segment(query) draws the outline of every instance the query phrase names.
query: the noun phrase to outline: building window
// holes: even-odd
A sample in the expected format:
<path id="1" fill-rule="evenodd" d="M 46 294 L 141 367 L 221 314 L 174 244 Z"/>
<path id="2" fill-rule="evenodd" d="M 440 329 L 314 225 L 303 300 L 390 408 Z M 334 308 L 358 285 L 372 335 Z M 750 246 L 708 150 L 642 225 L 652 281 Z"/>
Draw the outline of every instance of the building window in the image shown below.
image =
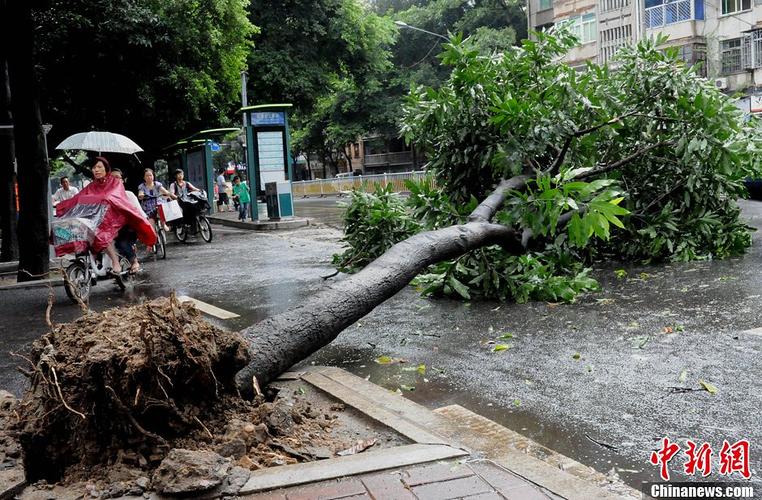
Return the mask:
<path id="1" fill-rule="evenodd" d="M 621 9 L 630 5 L 630 0 L 600 0 L 600 7 L 602 12 L 607 12 L 609 11 Z"/>
<path id="2" fill-rule="evenodd" d="M 704 0 L 645 0 L 645 22 L 646 28 L 654 28 L 685 21 L 704 19 Z M 749 0 L 738 0 L 741 1 L 751 1 Z"/>
<path id="3" fill-rule="evenodd" d="M 539 9 L 540 11 L 547 10 L 551 9 L 553 6 L 553 0 L 539 0 Z"/>
<path id="4" fill-rule="evenodd" d="M 706 77 L 707 75 L 706 60 L 706 45 L 702 43 L 696 43 L 692 44 L 689 44 L 678 47 L 678 57 L 688 65 L 692 66 L 697 65 L 699 66 L 696 70 L 698 75 Z"/>
<path id="5" fill-rule="evenodd" d="M 357 143 L 356 142 L 353 146 L 354 152 L 354 156 L 355 158 L 359 158 L 360 156 L 359 148 L 359 144 Z"/>
<path id="6" fill-rule="evenodd" d="M 600 31 L 599 41 L 600 45 L 599 58 L 599 64 L 605 64 L 611 60 L 618 49 L 627 44 L 631 43 L 632 39 L 632 29 L 630 24 Z"/>
<path id="7" fill-rule="evenodd" d="M 570 29 L 573 34 L 575 34 L 582 44 L 588 43 L 596 41 L 597 30 L 595 14 L 594 13 L 590 13 L 581 16 L 571 17 L 567 20 L 570 22 Z"/>
<path id="8" fill-rule="evenodd" d="M 722 15 L 739 12 L 751 9 L 751 0 L 722 0 Z"/>
<path id="9" fill-rule="evenodd" d="M 740 71 L 743 69 L 742 44 L 742 38 L 736 38 L 734 39 L 721 41 L 720 47 L 721 65 L 721 70 L 723 74 L 735 73 Z"/>

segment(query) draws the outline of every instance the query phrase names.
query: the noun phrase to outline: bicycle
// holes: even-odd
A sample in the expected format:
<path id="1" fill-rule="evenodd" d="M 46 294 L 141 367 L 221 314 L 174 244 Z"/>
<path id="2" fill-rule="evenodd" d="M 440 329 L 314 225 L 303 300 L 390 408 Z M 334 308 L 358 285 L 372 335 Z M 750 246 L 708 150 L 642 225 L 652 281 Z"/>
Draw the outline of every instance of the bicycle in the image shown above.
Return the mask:
<path id="1" fill-rule="evenodd" d="M 100 261 L 89 249 L 88 251 L 76 254 L 73 262 L 66 268 L 65 273 L 64 287 L 67 295 L 74 303 L 87 302 L 89 297 L 92 286 L 96 285 L 99 278 L 112 276 L 114 281 L 121 290 L 125 290 L 129 286 L 134 285 L 135 275 L 129 272 L 130 262 L 123 256 L 119 255 L 119 262 L 123 271 L 117 274 L 111 272 L 111 260 L 104 252 L 100 254 Z"/>
<path id="2" fill-rule="evenodd" d="M 192 206 L 196 213 L 191 220 L 191 224 L 185 223 L 185 218 L 178 220 L 174 227 L 175 237 L 182 242 L 186 242 L 188 234 L 201 234 L 202 239 L 207 243 L 211 243 L 213 236 L 211 224 L 207 218 L 203 211 L 208 209 L 209 205 L 206 199 L 206 193 L 203 191 L 194 191 L 188 195 L 190 202 L 186 201 L 186 205 L 183 210 L 191 209 Z"/>
<path id="3" fill-rule="evenodd" d="M 157 242 L 151 249 L 154 255 L 155 255 L 162 259 L 166 259 L 166 243 L 167 245 L 166 232 L 164 229 L 164 222 L 159 215 L 158 206 L 154 217 L 150 218 L 154 226 L 157 236 Z M 155 196 L 143 194 L 143 199 L 158 199 L 163 197 L 161 196 Z"/>

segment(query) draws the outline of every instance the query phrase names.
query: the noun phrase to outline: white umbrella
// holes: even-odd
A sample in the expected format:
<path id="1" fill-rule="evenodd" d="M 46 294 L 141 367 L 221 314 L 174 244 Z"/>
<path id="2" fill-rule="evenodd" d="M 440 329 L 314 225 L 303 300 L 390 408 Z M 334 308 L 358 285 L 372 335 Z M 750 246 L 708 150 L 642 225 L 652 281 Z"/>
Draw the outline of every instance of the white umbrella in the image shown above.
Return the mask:
<path id="1" fill-rule="evenodd" d="M 143 151 L 134 141 L 123 135 L 109 132 L 95 131 L 73 134 L 59 144 L 55 149 L 62 150 L 82 150 L 93 151 L 101 153 L 105 152 L 131 154 Z"/>

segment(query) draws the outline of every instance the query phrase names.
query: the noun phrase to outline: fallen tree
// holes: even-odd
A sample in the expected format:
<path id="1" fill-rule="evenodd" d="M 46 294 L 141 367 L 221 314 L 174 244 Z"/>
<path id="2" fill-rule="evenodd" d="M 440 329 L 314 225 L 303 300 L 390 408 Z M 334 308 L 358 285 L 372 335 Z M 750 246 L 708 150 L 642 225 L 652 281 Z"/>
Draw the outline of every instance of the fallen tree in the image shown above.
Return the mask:
<path id="1" fill-rule="evenodd" d="M 250 396 L 289 367 L 331 342 L 339 333 L 416 279 L 426 292 L 516 300 L 547 297 L 571 301 L 577 293 L 597 287 L 583 266 L 602 257 L 647 261 L 722 258 L 743 253 L 751 242 L 749 228 L 740 221 L 735 199 L 744 195 L 743 178 L 758 173 L 760 140 L 756 127 L 745 125 L 740 112 L 724 95 L 678 60 L 676 51 L 657 48 L 667 40 L 643 41 L 636 47 L 620 49 L 617 73 L 591 64 L 585 74 L 556 61 L 578 42 L 566 30 L 544 34 L 505 54 L 482 56 L 467 42 L 454 37 L 441 58 L 454 67 L 449 84 L 438 90 L 420 89 L 411 93 L 403 129 L 407 136 L 428 148 L 438 189 L 414 185 L 406 210 L 383 189 L 372 195 L 355 193 L 347 216 L 346 252 L 335 259 L 339 270 L 359 272 L 327 287 L 297 308 L 263 321 L 241 332 L 250 344 L 251 362 L 235 376 L 241 394 Z M 619 229 L 612 237 L 611 225 Z"/>

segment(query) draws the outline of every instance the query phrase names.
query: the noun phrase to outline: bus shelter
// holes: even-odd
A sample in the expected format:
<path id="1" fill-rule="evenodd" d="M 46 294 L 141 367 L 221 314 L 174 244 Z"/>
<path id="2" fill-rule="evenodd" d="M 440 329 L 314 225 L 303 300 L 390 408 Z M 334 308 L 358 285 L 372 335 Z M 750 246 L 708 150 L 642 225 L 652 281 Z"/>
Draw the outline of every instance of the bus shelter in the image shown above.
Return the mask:
<path id="1" fill-rule="evenodd" d="M 218 128 L 200 131 L 164 149 L 170 154 L 168 162 L 170 181 L 174 181 L 173 172 L 178 169 L 183 170 L 187 181 L 206 192 L 208 201 L 213 211 L 217 210 L 214 200 L 214 188 L 215 178 L 212 158 L 214 141 L 219 139 L 233 132 L 240 132 L 240 128 Z"/>

